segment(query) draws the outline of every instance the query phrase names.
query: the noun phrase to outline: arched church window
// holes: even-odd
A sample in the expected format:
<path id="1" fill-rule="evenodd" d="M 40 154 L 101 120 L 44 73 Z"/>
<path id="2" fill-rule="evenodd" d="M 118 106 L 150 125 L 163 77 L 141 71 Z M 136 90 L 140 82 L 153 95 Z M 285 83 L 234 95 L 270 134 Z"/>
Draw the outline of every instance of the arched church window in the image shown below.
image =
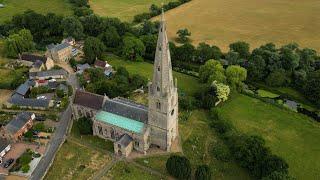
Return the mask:
<path id="1" fill-rule="evenodd" d="M 161 105 L 160 102 L 157 102 L 156 105 L 157 109 L 161 109 Z"/>
<path id="2" fill-rule="evenodd" d="M 158 66 L 157 70 L 160 71 L 160 66 Z"/>
<path id="3" fill-rule="evenodd" d="M 171 115 L 174 115 L 174 108 L 171 112 Z"/>

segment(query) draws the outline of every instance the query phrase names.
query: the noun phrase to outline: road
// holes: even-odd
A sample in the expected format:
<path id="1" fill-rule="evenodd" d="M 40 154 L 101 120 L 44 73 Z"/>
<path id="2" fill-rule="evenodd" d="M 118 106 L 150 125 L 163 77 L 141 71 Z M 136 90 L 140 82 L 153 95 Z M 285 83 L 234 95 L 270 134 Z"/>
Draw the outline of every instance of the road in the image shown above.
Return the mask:
<path id="1" fill-rule="evenodd" d="M 53 162 L 55 155 L 58 150 L 60 146 L 64 141 L 67 135 L 69 127 L 71 123 L 72 108 L 71 110 L 73 96 L 73 94 L 70 98 L 70 102 L 68 106 L 65 111 L 61 113 L 60 118 L 60 120 L 55 132 L 54 135 L 49 143 L 45 153 L 43 157 L 32 174 L 30 178 L 32 180 L 38 180 L 43 179 L 43 178 L 47 172 L 50 167 L 52 162 Z M 68 83 L 72 86 L 74 90 L 80 87 L 78 82 L 75 74 L 70 74 L 68 79 Z"/>

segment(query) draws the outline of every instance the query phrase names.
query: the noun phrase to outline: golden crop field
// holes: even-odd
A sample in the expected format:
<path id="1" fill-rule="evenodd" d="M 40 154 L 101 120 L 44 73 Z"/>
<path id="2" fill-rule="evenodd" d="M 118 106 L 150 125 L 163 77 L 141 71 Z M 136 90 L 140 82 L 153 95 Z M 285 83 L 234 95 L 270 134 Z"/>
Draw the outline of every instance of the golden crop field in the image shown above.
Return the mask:
<path id="1" fill-rule="evenodd" d="M 166 12 L 166 18 L 168 26 L 168 36 L 172 41 L 176 36 L 177 29 L 188 28 L 192 33 L 191 37 L 194 44 L 204 41 L 208 43 L 217 45 L 225 51 L 228 50 L 228 45 L 233 42 L 240 40 L 246 41 L 250 43 L 252 48 L 268 42 L 273 42 L 279 45 L 294 42 L 299 43 L 301 47 L 308 47 L 320 50 L 320 0 L 227 0 L 192 0 L 192 1 L 172 10 Z"/>
<path id="2" fill-rule="evenodd" d="M 152 4 L 161 5 L 162 2 L 167 3 L 171 1 L 172 0 L 91 0 L 89 1 L 91 9 L 93 9 L 95 13 L 101 16 L 117 17 L 125 21 L 132 21 L 134 16 L 135 15 L 144 12 L 148 12 L 149 8 Z"/>

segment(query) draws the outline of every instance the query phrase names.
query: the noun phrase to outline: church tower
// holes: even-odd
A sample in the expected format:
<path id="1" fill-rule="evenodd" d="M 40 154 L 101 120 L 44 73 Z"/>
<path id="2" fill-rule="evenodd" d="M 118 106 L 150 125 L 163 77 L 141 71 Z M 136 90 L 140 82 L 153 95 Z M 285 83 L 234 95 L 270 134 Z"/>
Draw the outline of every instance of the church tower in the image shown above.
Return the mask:
<path id="1" fill-rule="evenodd" d="M 166 32 L 166 27 L 163 9 L 161 17 L 157 45 L 154 63 L 153 77 L 152 81 L 149 85 L 149 100 L 148 119 L 148 123 L 151 128 L 151 144 L 156 145 L 165 150 L 170 151 L 172 142 L 174 141 L 178 134 L 178 100 L 177 85 L 177 81 L 174 82 L 172 74 L 171 60 L 168 40 Z"/>

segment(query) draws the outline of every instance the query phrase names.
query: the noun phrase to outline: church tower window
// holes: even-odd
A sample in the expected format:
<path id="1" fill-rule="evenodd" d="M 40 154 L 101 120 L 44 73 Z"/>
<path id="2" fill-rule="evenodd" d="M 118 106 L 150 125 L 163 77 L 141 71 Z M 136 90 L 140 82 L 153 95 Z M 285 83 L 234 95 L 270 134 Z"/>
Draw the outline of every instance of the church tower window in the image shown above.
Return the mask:
<path id="1" fill-rule="evenodd" d="M 161 105 L 160 102 L 157 102 L 156 105 L 157 109 L 161 109 Z"/>
<path id="2" fill-rule="evenodd" d="M 160 87 L 158 85 L 157 87 L 157 91 L 159 92 L 160 91 Z"/>
<path id="3" fill-rule="evenodd" d="M 174 108 L 171 112 L 171 115 L 174 115 Z"/>
<path id="4" fill-rule="evenodd" d="M 158 66 L 157 70 L 160 71 L 160 66 Z"/>

